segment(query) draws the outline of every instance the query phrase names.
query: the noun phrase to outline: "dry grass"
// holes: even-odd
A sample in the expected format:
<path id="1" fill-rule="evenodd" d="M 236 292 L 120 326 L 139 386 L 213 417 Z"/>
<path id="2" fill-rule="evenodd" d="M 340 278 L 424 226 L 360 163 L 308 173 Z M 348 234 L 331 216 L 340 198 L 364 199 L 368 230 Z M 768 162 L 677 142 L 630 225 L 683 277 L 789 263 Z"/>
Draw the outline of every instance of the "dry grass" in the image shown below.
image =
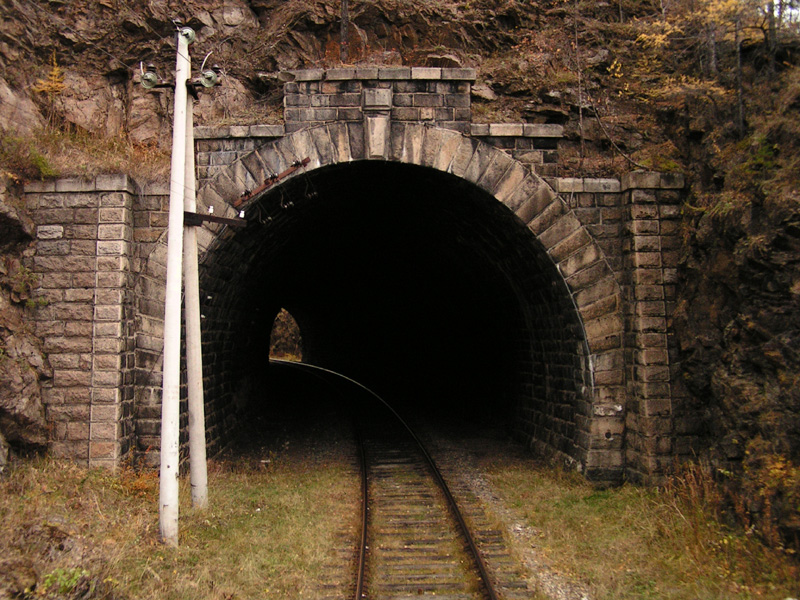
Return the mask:
<path id="1" fill-rule="evenodd" d="M 627 485 L 617 489 L 597 490 L 576 475 L 561 473 L 528 464 L 497 463 L 491 468 L 491 478 L 503 500 L 539 534 L 541 554 L 554 570 L 578 579 L 587 585 L 596 599 L 697 599 L 782 598 L 799 595 L 800 569 L 790 556 L 767 548 L 753 536 L 725 525 L 717 518 L 718 498 L 713 488 L 695 472 L 689 471 L 662 490 L 653 490 Z"/>
<path id="2" fill-rule="evenodd" d="M 141 184 L 168 180 L 170 164 L 170 151 L 153 144 L 141 144 L 133 142 L 121 133 L 113 138 L 82 131 L 68 131 L 52 129 L 39 133 L 35 142 L 41 153 L 46 156 L 55 171 L 62 177 L 90 177 L 106 173 L 121 173 L 128 174 Z"/>
<path id="3" fill-rule="evenodd" d="M 348 477 L 344 465 L 302 460 L 272 453 L 270 462 L 250 461 L 246 464 L 214 463 L 210 472 L 210 510 L 201 513 L 184 504 L 181 513 L 181 541 L 179 549 L 166 548 L 158 542 L 157 473 L 125 471 L 119 474 L 86 469 L 48 459 L 17 466 L 0 481 L 0 570 L 13 574 L 32 566 L 38 575 L 30 596 L 53 598 L 97 598 L 128 597 L 161 599 L 314 598 L 322 579 L 333 579 L 331 569 L 342 561 L 334 555 L 337 536 L 358 512 L 352 506 L 357 487 Z M 11 585 L 0 576 L 0 594 Z M 189 494 L 185 480 L 181 489 L 184 500 Z"/>
<path id="4" fill-rule="evenodd" d="M 54 128 L 46 128 L 28 139 L 5 135 L 0 141 L 0 169 L 17 181 L 27 181 L 45 179 L 53 177 L 77 177 L 90 178 L 100 174 L 113 173 L 128 174 L 141 184 L 168 180 L 170 161 L 170 151 L 151 144 L 134 143 L 123 134 L 113 137 L 100 136 L 84 131 L 73 131 Z"/>

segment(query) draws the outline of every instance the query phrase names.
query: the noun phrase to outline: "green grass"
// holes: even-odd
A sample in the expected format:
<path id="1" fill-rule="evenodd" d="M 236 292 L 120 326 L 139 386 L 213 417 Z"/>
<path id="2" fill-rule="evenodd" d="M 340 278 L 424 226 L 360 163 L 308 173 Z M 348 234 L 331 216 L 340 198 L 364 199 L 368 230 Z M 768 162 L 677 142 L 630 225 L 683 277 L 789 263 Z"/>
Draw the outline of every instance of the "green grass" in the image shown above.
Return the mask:
<path id="1" fill-rule="evenodd" d="M 557 472 L 531 463 L 496 462 L 490 469 L 490 478 L 502 500 L 537 533 L 539 551 L 552 570 L 585 583 L 596 600 L 670 599 L 674 600 L 776 598 L 796 597 L 800 591 L 800 569 L 788 554 L 767 548 L 753 536 L 722 524 L 702 494 L 684 494 L 680 485 L 658 490 L 626 485 L 616 489 L 597 490 L 577 475 Z"/>

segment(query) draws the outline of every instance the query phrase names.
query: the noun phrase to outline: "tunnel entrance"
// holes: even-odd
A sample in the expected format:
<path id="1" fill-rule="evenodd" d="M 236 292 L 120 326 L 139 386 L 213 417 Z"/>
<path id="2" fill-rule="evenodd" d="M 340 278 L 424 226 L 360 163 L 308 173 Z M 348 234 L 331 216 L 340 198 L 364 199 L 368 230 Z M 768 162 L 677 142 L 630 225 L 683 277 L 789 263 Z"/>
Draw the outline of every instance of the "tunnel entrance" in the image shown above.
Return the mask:
<path id="1" fill-rule="evenodd" d="M 478 186 L 447 173 L 414 165 L 377 161 L 358 161 L 318 168 L 276 187 L 248 208 L 249 227 L 235 234 L 220 237 L 207 254 L 202 269 L 207 416 L 211 442 L 222 444 L 244 417 L 270 402 L 269 377 L 270 334 L 277 314 L 284 307 L 295 318 L 302 336 L 302 360 L 340 372 L 369 386 L 405 413 L 443 421 L 463 418 L 502 427 L 541 451 L 578 459 L 581 452 L 578 426 L 585 387 L 591 386 L 586 347 L 580 320 L 563 279 L 536 237 L 510 210 Z"/>

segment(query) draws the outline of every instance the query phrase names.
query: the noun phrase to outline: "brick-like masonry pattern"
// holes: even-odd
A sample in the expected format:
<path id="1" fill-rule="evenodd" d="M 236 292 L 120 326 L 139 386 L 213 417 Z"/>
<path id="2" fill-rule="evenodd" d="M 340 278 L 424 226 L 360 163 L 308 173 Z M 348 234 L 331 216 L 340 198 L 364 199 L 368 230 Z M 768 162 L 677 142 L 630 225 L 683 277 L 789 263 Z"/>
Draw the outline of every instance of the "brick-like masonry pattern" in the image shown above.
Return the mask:
<path id="1" fill-rule="evenodd" d="M 519 331 L 520 371 L 529 375 L 519 394 L 532 400 L 521 406 L 518 431 L 538 451 L 579 461 L 596 479 L 657 478 L 677 456 L 689 455 L 695 439 L 697 418 L 686 413 L 670 327 L 674 306 L 682 177 L 633 172 L 621 180 L 555 178 L 560 125 L 469 124 L 469 87 L 475 73 L 464 69 L 361 68 L 301 71 L 285 86 L 286 124 L 197 129 L 197 174 L 208 183 L 199 193 L 200 208 L 212 204 L 225 211 L 229 201 L 304 155 L 311 158 L 310 168 L 365 159 L 397 161 L 438 169 L 474 183 L 504 204 L 535 236 L 542 250 L 502 256 L 514 243 L 498 242 L 498 260 L 531 298 L 527 320 L 536 331 Z M 42 278 L 39 293 L 49 302 L 35 313 L 36 332 L 44 339 L 55 375 L 45 391 L 47 418 L 52 425 L 51 452 L 93 464 L 114 466 L 134 448 L 151 463 L 158 459 L 160 390 L 168 188 L 140 189 L 126 177 L 100 177 L 92 181 L 61 181 L 29 185 L 25 192 L 37 227 L 37 250 L 29 265 Z M 222 444 L 237 420 L 232 377 L 236 370 L 230 326 L 239 320 L 233 299 L 208 307 L 203 351 L 221 358 L 223 368 L 204 372 L 209 409 L 207 422 L 212 446 Z M 238 257 L 248 254 L 254 243 L 213 225 L 197 229 L 207 275 L 208 293 L 228 297 L 244 270 Z M 526 278 L 524 265 L 544 259 L 532 276 Z M 575 339 L 586 339 L 587 347 L 576 352 Z"/>

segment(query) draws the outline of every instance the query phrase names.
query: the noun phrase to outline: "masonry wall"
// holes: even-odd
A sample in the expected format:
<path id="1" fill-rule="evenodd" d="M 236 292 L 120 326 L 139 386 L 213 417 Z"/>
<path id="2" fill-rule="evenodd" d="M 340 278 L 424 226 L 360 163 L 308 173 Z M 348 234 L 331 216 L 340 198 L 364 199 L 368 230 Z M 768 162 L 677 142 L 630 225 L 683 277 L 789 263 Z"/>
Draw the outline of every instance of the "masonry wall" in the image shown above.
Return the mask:
<path id="1" fill-rule="evenodd" d="M 133 361 L 134 331 L 132 297 L 133 209 L 135 190 L 133 183 L 125 176 L 105 176 L 91 181 L 65 180 L 32 184 L 27 187 L 26 202 L 36 226 L 36 254 L 29 265 L 40 279 L 39 298 L 46 304 L 35 310 L 34 329 L 43 341 L 55 374 L 43 391 L 47 421 L 51 424 L 49 447 L 54 456 L 72 458 L 91 465 L 115 466 L 130 450 L 133 442 Z"/>
<path id="2" fill-rule="evenodd" d="M 373 67 L 299 71 L 285 87 L 285 124 L 195 128 L 199 187 L 219 175 L 218 182 L 244 178 L 258 186 L 247 166 L 270 162 L 251 153 L 293 132 L 315 127 L 316 136 L 300 133 L 302 152 L 323 156 L 319 137 L 346 130 L 348 160 L 389 157 L 412 130 L 430 142 L 424 151 L 434 154 L 444 136 L 454 137 L 476 167 L 488 168 L 480 182 L 493 189 L 507 171 L 520 179 L 536 172 L 549 183 L 547 198 L 513 206 L 509 218 L 522 220 L 559 269 L 548 278 L 549 262 L 528 270 L 539 274 L 526 281 L 521 264 L 540 259 L 529 255 L 498 258 L 529 299 L 521 309 L 519 393 L 533 399 L 520 413 L 517 428 L 543 454 L 553 453 L 584 460 L 607 478 L 614 473 L 642 480 L 660 477 L 678 457 L 689 455 L 696 438 L 696 420 L 686 407 L 671 324 L 674 309 L 682 177 L 639 172 L 617 179 L 558 178 L 558 150 L 562 126 L 546 124 L 471 124 L 469 88 L 476 74 L 468 69 L 394 68 Z M 133 450 L 154 465 L 159 444 L 161 363 L 166 252 L 162 240 L 167 223 L 168 187 L 141 188 L 122 175 L 86 181 L 67 180 L 29 185 L 25 193 L 37 228 L 37 247 L 28 265 L 40 278 L 39 294 L 46 304 L 35 311 L 35 327 L 49 354 L 55 375 L 44 392 L 52 453 L 97 465 L 115 465 Z M 240 258 L 252 250 L 226 238 L 230 252 L 213 255 L 202 269 L 222 275 L 205 281 L 204 312 L 208 318 L 203 340 L 205 354 L 234 354 L 233 324 L 240 321 L 230 287 L 243 276 Z M 232 358 L 221 371 L 204 373 L 207 395 L 219 399 L 209 406 L 207 422 L 211 446 L 221 444 L 236 425 L 238 391 L 233 383 L 239 363 Z M 219 228 L 198 228 L 200 248 L 209 249 Z M 592 348 L 576 348 L 575 340 L 592 338 Z M 565 293 L 542 292 L 551 285 L 565 285 Z M 534 339 L 533 330 L 547 338 L 548 345 Z M 297 150 L 290 140 L 280 152 Z M 497 239 L 498 247 L 515 246 Z"/>

